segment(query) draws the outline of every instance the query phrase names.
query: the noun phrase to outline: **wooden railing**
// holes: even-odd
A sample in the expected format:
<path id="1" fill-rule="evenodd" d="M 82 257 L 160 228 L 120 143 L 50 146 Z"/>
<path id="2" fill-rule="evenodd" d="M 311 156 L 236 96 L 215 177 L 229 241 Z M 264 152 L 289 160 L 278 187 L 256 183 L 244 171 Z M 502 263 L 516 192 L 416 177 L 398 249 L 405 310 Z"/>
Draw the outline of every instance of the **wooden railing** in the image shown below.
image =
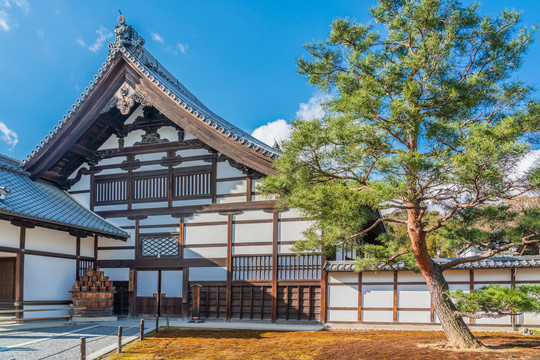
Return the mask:
<path id="1" fill-rule="evenodd" d="M 321 273 L 321 256 L 313 255 L 304 255 L 300 256 L 292 255 L 278 255 L 278 266 L 277 273 L 278 280 L 316 280 L 320 279 Z M 233 280 L 272 280 L 272 255 L 233 255 L 232 260 L 232 264 Z"/>
<path id="2" fill-rule="evenodd" d="M 54 316 L 35 318 L 18 318 L 0 319 L 0 322 L 26 321 L 50 320 L 70 318 L 70 319 L 81 315 L 74 315 L 73 312 L 75 310 L 83 310 L 86 308 L 78 308 L 70 307 L 68 308 L 44 309 L 33 309 L 11 310 L 4 310 L 0 311 L 0 315 L 3 314 L 15 314 L 32 312 L 49 311 L 69 311 L 69 315 L 58 316 Z"/>

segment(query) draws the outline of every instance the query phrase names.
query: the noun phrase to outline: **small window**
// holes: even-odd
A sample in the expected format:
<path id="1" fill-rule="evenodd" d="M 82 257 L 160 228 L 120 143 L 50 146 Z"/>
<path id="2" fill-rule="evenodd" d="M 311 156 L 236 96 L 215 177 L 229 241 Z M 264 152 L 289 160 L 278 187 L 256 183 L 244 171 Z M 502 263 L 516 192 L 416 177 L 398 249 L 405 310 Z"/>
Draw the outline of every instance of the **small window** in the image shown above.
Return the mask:
<path id="1" fill-rule="evenodd" d="M 143 237 L 141 240 L 141 256 L 146 257 L 166 257 L 179 256 L 179 246 L 177 237 L 169 236 L 162 236 L 158 237 Z"/>

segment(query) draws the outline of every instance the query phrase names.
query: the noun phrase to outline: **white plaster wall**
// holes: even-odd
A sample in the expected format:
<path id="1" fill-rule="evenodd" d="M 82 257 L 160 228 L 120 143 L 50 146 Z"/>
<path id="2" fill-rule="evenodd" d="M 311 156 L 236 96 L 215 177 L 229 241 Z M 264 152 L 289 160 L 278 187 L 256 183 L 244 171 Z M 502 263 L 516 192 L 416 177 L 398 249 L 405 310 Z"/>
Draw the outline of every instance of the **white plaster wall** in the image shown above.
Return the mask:
<path id="1" fill-rule="evenodd" d="M 228 197 L 222 198 L 217 198 L 215 202 L 219 204 L 228 203 L 245 202 L 246 198 L 245 195 L 241 195 L 241 196 Z"/>
<path id="2" fill-rule="evenodd" d="M 302 218 L 303 216 L 301 212 L 299 210 L 295 209 L 289 209 L 289 210 L 282 212 L 280 212 L 280 218 Z"/>
<path id="3" fill-rule="evenodd" d="M 136 142 L 140 142 L 142 139 L 142 137 L 141 137 L 145 132 L 142 130 L 136 130 L 128 134 L 128 136 L 124 138 L 124 145 L 125 147 L 129 147 L 133 146 Z"/>
<path id="4" fill-rule="evenodd" d="M 194 161 L 186 161 L 174 166 L 173 168 L 182 168 L 198 166 L 207 166 L 211 164 L 202 160 L 196 160 Z"/>
<path id="5" fill-rule="evenodd" d="M 159 216 L 150 216 L 146 219 L 140 220 L 140 225 L 144 225 L 171 224 L 179 224 L 179 219 L 177 218 L 173 218 L 172 216 L 168 215 L 161 215 Z"/>
<path id="6" fill-rule="evenodd" d="M 358 311 L 356 310 L 329 310 L 328 312 L 328 316 L 327 320 L 330 322 L 335 321 L 337 321 L 356 322 L 358 317 Z"/>
<path id="7" fill-rule="evenodd" d="M 188 259 L 193 258 L 225 258 L 227 255 L 226 246 L 221 247 L 217 247 L 199 248 L 184 248 L 184 258 Z"/>
<path id="8" fill-rule="evenodd" d="M 524 269 L 516 269 L 515 277 L 516 281 L 536 281 L 540 280 L 540 269 L 538 268 L 528 268 Z"/>
<path id="9" fill-rule="evenodd" d="M 104 275 L 109 277 L 109 280 L 114 281 L 129 281 L 129 268 L 100 268 L 104 273 Z"/>
<path id="10" fill-rule="evenodd" d="M 368 285 L 364 284 L 362 287 L 363 301 L 363 307 L 370 308 L 368 307 L 385 308 L 393 308 L 393 285 Z"/>
<path id="11" fill-rule="evenodd" d="M 221 215 L 218 213 L 197 213 L 199 214 L 194 214 L 193 216 L 184 219 L 185 223 L 199 223 L 206 222 L 227 221 L 227 216 Z"/>
<path id="12" fill-rule="evenodd" d="M 431 306 L 430 299 L 430 294 L 427 285 L 398 285 L 398 307 L 403 308 L 428 308 Z"/>
<path id="13" fill-rule="evenodd" d="M 230 166 L 228 162 L 226 161 L 224 162 L 218 162 L 217 165 L 217 178 L 239 177 L 244 176 L 243 172 Z"/>
<path id="14" fill-rule="evenodd" d="M 278 252 L 281 254 L 294 254 L 294 253 L 293 249 L 294 245 L 278 245 Z"/>
<path id="15" fill-rule="evenodd" d="M 125 124 L 131 124 L 135 121 L 137 117 L 142 116 L 144 115 L 143 111 L 143 107 L 142 105 L 138 105 L 136 109 L 134 111 L 128 118 L 124 123 Z"/>
<path id="16" fill-rule="evenodd" d="M 510 283 L 511 277 L 511 269 L 490 269 L 488 270 L 474 270 L 474 281 L 509 281 Z"/>
<path id="17" fill-rule="evenodd" d="M 119 165 L 123 162 L 125 161 L 125 157 L 111 157 L 113 158 L 103 159 L 99 161 L 99 165 Z M 128 170 L 116 169 L 111 169 L 115 172 L 120 173 L 126 173 L 127 171 Z M 96 175 L 100 176 L 104 174 L 105 170 L 101 172 L 100 172 Z M 115 148 L 118 148 L 118 144 L 116 140 L 115 143 Z"/>
<path id="18" fill-rule="evenodd" d="M 329 273 L 328 278 L 328 282 L 331 283 L 358 283 L 358 273 L 348 272 L 332 272 L 334 273 Z"/>
<path id="19" fill-rule="evenodd" d="M 218 196 L 220 194 L 246 193 L 246 180 L 237 180 L 239 181 L 234 181 L 218 182 L 216 188 Z M 245 199 L 245 196 L 242 197 Z"/>
<path id="20" fill-rule="evenodd" d="M 272 213 L 268 213 L 261 210 L 248 210 L 246 211 L 245 211 L 241 214 L 235 216 L 235 220 L 237 221 L 246 220 L 271 220 L 273 219 L 273 215 Z"/>
<path id="21" fill-rule="evenodd" d="M 226 243 L 227 239 L 227 225 L 214 225 L 210 226 L 201 226 L 185 227 L 185 234 L 184 232 L 185 239 L 185 244 L 198 244 L 215 243 L 219 243 L 223 242 Z"/>
<path id="22" fill-rule="evenodd" d="M 430 312 L 428 311 L 398 311 L 397 314 L 397 321 L 403 323 L 430 323 Z"/>
<path id="23" fill-rule="evenodd" d="M 100 211 L 123 210 L 127 210 L 127 204 L 119 204 L 115 205 L 95 205 L 94 210 L 95 212 Z M 88 197 L 88 202 L 89 200 L 89 195 L 87 195 Z"/>
<path id="24" fill-rule="evenodd" d="M 328 307 L 358 307 L 358 285 L 349 285 L 347 286 L 328 286 Z"/>
<path id="25" fill-rule="evenodd" d="M 392 271 L 382 271 L 380 272 L 363 272 L 362 277 L 362 279 L 363 283 L 370 282 L 384 282 L 393 283 L 393 281 L 394 275 Z"/>
<path id="26" fill-rule="evenodd" d="M 448 270 L 442 273 L 447 281 L 469 281 L 470 277 L 470 273 L 469 270 Z"/>
<path id="27" fill-rule="evenodd" d="M 191 267 L 189 270 L 189 281 L 226 281 L 227 271 L 225 267 Z"/>
<path id="28" fill-rule="evenodd" d="M 303 231 L 305 231 L 309 226 L 309 222 L 305 221 L 300 221 L 296 222 L 280 222 L 279 226 L 280 236 L 280 241 L 295 241 L 304 239 Z"/>
<path id="29" fill-rule="evenodd" d="M 416 273 L 412 271 L 399 271 L 398 274 L 398 282 L 425 282 L 424 278 L 420 273 Z"/>
<path id="30" fill-rule="evenodd" d="M 88 175 L 83 175 L 79 181 L 70 188 L 70 191 L 83 190 L 89 190 L 90 188 L 90 176 Z M 83 163 L 75 172 L 73 172 L 69 179 L 73 179 L 81 168 L 87 168 L 88 170 L 88 165 L 87 163 Z"/>
<path id="31" fill-rule="evenodd" d="M 131 236 L 125 241 L 101 237 L 98 238 L 98 246 L 100 247 L 113 246 L 133 246 L 135 243 L 135 231 L 134 229 L 130 229 L 128 230 L 124 230 Z"/>
<path id="32" fill-rule="evenodd" d="M 20 227 L 12 225 L 9 221 L 0 220 L 0 246 L 11 247 L 17 249 L 19 248 L 20 240 Z"/>
<path id="33" fill-rule="evenodd" d="M 161 280 L 162 280 L 161 287 L 161 293 L 169 297 L 182 297 L 183 273 L 182 271 L 162 271 Z"/>
<path id="34" fill-rule="evenodd" d="M 92 257 L 94 256 L 94 241 L 93 237 L 86 237 L 80 239 L 80 252 L 81 256 L 85 256 Z"/>
<path id="35" fill-rule="evenodd" d="M 24 300 L 68 300 L 72 298 L 70 292 L 75 281 L 76 271 L 76 261 L 72 259 L 68 259 L 38 256 L 32 255 L 26 255 L 24 265 Z"/>
<path id="36" fill-rule="evenodd" d="M 106 260 L 127 259 L 134 259 L 134 249 L 123 249 L 119 250 L 98 250 L 98 259 L 101 260 Z"/>
<path id="37" fill-rule="evenodd" d="M 196 139 L 196 137 L 192 134 L 186 131 L 184 131 L 184 140 Z"/>
<path id="38" fill-rule="evenodd" d="M 161 139 L 166 139 L 170 141 L 168 142 L 174 142 L 178 141 L 178 130 L 172 126 L 164 126 L 160 128 L 157 131 L 160 136 Z"/>
<path id="39" fill-rule="evenodd" d="M 511 320 L 510 316 L 506 316 L 501 318 L 495 319 L 490 318 L 476 319 L 474 321 L 475 324 L 481 324 L 500 325 L 509 325 L 511 324 Z"/>
<path id="40" fill-rule="evenodd" d="M 166 201 L 163 201 L 159 202 L 151 202 L 137 203 L 133 203 L 132 205 L 132 209 L 138 209 L 157 208 L 163 208 L 168 207 L 168 202 Z"/>
<path id="41" fill-rule="evenodd" d="M 267 245 L 265 246 L 245 246 L 233 247 L 233 254 L 237 255 L 248 254 L 272 255 L 272 245 Z"/>
<path id="42" fill-rule="evenodd" d="M 253 242 L 273 242 L 273 223 L 259 223 L 257 224 L 235 224 L 234 227 L 235 234 L 234 239 L 234 243 Z"/>
<path id="43" fill-rule="evenodd" d="M 207 155 L 210 153 L 208 150 L 202 149 L 190 149 L 188 150 L 182 150 L 178 152 L 179 155 L 183 157 L 190 157 L 194 156 Z M 206 163 L 204 164 L 208 165 L 211 163 Z"/>
<path id="44" fill-rule="evenodd" d="M 113 168 L 115 169 L 104 169 L 98 174 L 95 175 L 98 176 L 107 175 L 122 174 L 126 174 L 127 172 L 127 170 L 123 170 L 118 168 Z"/>
<path id="45" fill-rule="evenodd" d="M 118 148 L 118 138 L 116 135 L 112 135 L 105 141 L 99 149 L 101 150 L 108 149 L 114 149 Z"/>
<path id="46" fill-rule="evenodd" d="M 35 228 L 26 230 L 26 237 L 25 248 L 28 249 L 75 255 L 76 253 L 76 237 L 72 236 L 67 232 L 37 227 Z"/>
<path id="47" fill-rule="evenodd" d="M 150 297 L 157 293 L 158 283 L 157 285 L 158 275 L 158 271 L 137 271 L 137 296 Z"/>
<path id="48" fill-rule="evenodd" d="M 540 326 L 540 314 L 528 313 L 524 313 L 518 317 L 518 322 L 516 323 L 530 326 L 531 325 Z"/>
<path id="49" fill-rule="evenodd" d="M 393 322 L 393 311 L 377 311 L 363 310 L 362 313 L 362 320 L 365 322 Z"/>

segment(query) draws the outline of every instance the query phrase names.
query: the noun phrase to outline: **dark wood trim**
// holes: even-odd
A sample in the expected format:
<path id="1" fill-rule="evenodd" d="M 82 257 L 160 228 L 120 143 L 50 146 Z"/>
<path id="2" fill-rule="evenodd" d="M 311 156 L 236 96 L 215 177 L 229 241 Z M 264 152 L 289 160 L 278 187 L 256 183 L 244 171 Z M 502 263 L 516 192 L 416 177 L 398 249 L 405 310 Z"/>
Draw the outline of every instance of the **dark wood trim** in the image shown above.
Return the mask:
<path id="1" fill-rule="evenodd" d="M 182 278 L 183 281 L 182 286 L 182 316 L 184 319 L 189 316 L 189 269 L 190 268 L 186 267 L 182 269 L 183 273 Z"/>
<path id="2" fill-rule="evenodd" d="M 135 248 L 135 246 L 131 246 L 125 245 L 127 246 L 106 246 L 98 247 L 97 250 L 134 250 Z"/>
<path id="3" fill-rule="evenodd" d="M 237 181 L 241 181 L 246 179 L 246 177 L 240 176 L 239 177 L 235 177 L 221 178 L 216 179 L 217 182 L 222 182 Z"/>
<path id="4" fill-rule="evenodd" d="M 101 268 L 133 268 L 149 270 L 150 269 L 180 269 L 186 267 L 226 267 L 226 258 L 212 258 L 190 259 L 180 259 L 179 257 L 169 258 L 163 257 L 159 259 L 153 258 L 142 258 L 133 260 L 131 259 L 118 259 L 98 260 L 97 265 Z"/>
<path id="5" fill-rule="evenodd" d="M 161 292 L 162 274 L 162 270 L 158 270 L 157 273 L 158 277 L 157 278 L 157 288 L 156 307 L 156 313 L 155 311 L 156 316 L 160 316 L 164 314 L 161 314 Z"/>
<path id="6" fill-rule="evenodd" d="M 217 193 L 216 198 L 228 198 L 241 197 L 245 197 L 246 195 L 247 194 L 243 192 L 241 193 L 234 193 L 218 194 Z"/>
<path id="7" fill-rule="evenodd" d="M 474 271 L 472 268 L 469 272 L 469 290 L 470 292 L 474 291 Z M 470 324 L 474 324 L 474 320 L 473 318 L 469 318 L 469 322 Z"/>
<path id="8" fill-rule="evenodd" d="M 137 259 L 141 257 L 141 248 L 140 225 L 140 221 L 139 219 L 135 219 L 135 259 Z"/>
<path id="9" fill-rule="evenodd" d="M 320 286 L 321 290 L 320 305 L 320 322 L 324 324 L 327 320 L 327 315 L 328 283 L 328 273 L 324 270 L 324 266 L 326 262 L 326 256 L 323 255 L 321 261 L 321 279 Z"/>
<path id="10" fill-rule="evenodd" d="M 129 316 L 132 317 L 136 315 L 136 309 L 137 287 L 137 270 L 132 268 L 130 270 L 130 279 L 129 308 Z"/>
<path id="11" fill-rule="evenodd" d="M 398 300 L 398 271 L 394 269 L 393 293 L 393 322 L 397 322 Z"/>
<path id="12" fill-rule="evenodd" d="M 515 289 L 515 285 L 516 281 L 515 276 L 516 278 L 516 270 L 517 269 L 513 268 L 509 271 L 511 271 L 511 289 Z M 515 328 L 516 322 L 516 315 L 512 315 L 510 316 L 511 320 L 511 325 L 514 329 Z"/>
<path id="13" fill-rule="evenodd" d="M 245 192 L 246 198 L 246 202 L 251 202 L 252 200 L 252 178 L 248 176 L 246 178 L 246 194 Z M 274 320 L 273 322 L 275 322 Z"/>
<path id="14" fill-rule="evenodd" d="M 277 298 L 278 276 L 278 255 L 279 221 L 279 214 L 277 211 L 273 213 L 272 234 L 272 290 L 271 288 L 272 296 L 272 323 L 275 323 L 277 320 Z M 251 181 L 248 182 L 251 186 Z M 251 179 L 248 177 L 249 180 Z"/>
<path id="15" fill-rule="evenodd" d="M 79 194 L 83 194 L 92 192 L 88 189 L 89 190 L 71 190 L 67 192 L 72 195 Z"/>
<path id="16" fill-rule="evenodd" d="M 362 277 L 363 273 L 359 271 L 358 276 L 358 308 L 357 306 L 358 315 L 357 317 L 359 322 L 363 321 L 362 320 L 362 307 L 363 303 L 362 302 L 363 298 L 362 281 Z"/>
<path id="17" fill-rule="evenodd" d="M 77 260 L 77 255 L 68 254 L 56 253 L 44 251 L 39 250 L 25 249 L 23 254 L 29 255 L 40 256 L 58 258 Z M 80 256 L 80 260 L 85 260 L 94 261 L 94 257 Z"/>
<path id="18" fill-rule="evenodd" d="M 211 192 L 212 204 L 216 204 L 217 190 L 217 160 L 214 158 L 211 163 L 212 167 L 211 172 Z"/>
<path id="19" fill-rule="evenodd" d="M 233 214 L 228 214 L 227 217 L 227 254 L 226 265 L 227 269 L 226 290 L 226 321 L 230 321 L 231 317 L 232 309 L 232 254 L 233 232 Z"/>
<path id="20" fill-rule="evenodd" d="M 19 241 L 19 252 L 17 253 L 15 267 L 15 300 L 14 304 L 15 310 L 24 310 L 23 300 L 24 302 L 24 270 L 25 252 L 26 232 L 26 228 L 21 226 L 20 228 Z M 20 319 L 24 318 L 22 311 L 21 313 L 16 313 L 16 318 Z"/>
<path id="21" fill-rule="evenodd" d="M 72 300 L 27 300 L 29 301 L 24 301 L 23 304 L 27 306 L 31 306 L 50 305 L 70 305 L 72 302 Z"/>
<path id="22" fill-rule="evenodd" d="M 184 227 L 208 226 L 223 225 L 227 225 L 227 221 L 210 221 L 206 222 L 195 222 L 185 223 Z M 235 220 L 235 224 L 252 224 L 271 223 L 274 221 L 271 219 L 251 219 L 249 220 Z M 155 225 L 140 225 L 139 228 L 141 229 L 164 228 L 176 228 L 178 224 L 157 224 Z M 301 218 L 297 218 L 281 219 L 280 217 L 279 222 L 284 222 L 307 221 Z M 136 226 L 131 225 L 127 226 L 120 227 L 125 230 L 135 229 Z M 190 216 L 177 216 L 186 218 Z M 285 242 L 280 242 L 281 244 L 285 244 Z"/>
<path id="23" fill-rule="evenodd" d="M 179 232 L 178 236 L 179 250 L 179 254 L 180 258 L 184 258 L 185 238 L 185 222 L 183 217 L 179 217 Z M 186 296 L 182 295 L 187 299 L 187 294 Z"/>
<path id="24" fill-rule="evenodd" d="M 81 240 L 80 236 L 77 236 L 76 239 L 76 266 L 75 279 L 77 280 L 79 279 L 80 267 L 80 257 L 81 253 L 80 252 L 81 244 Z"/>
<path id="25" fill-rule="evenodd" d="M 95 171 L 94 167 L 91 167 L 89 177 L 90 175 L 90 190 L 89 188 L 90 195 L 89 204 L 90 210 L 94 211 L 96 193 L 95 188 Z"/>
<path id="26" fill-rule="evenodd" d="M 254 210 L 273 209 L 275 205 L 275 201 L 271 200 L 267 201 L 237 202 L 213 204 L 182 206 L 169 208 L 165 207 L 125 210 L 117 210 L 95 211 L 97 214 L 105 218 L 126 217 L 149 216 L 165 215 L 180 216 L 190 216 L 196 213 L 204 213 L 226 211 L 235 211 Z"/>

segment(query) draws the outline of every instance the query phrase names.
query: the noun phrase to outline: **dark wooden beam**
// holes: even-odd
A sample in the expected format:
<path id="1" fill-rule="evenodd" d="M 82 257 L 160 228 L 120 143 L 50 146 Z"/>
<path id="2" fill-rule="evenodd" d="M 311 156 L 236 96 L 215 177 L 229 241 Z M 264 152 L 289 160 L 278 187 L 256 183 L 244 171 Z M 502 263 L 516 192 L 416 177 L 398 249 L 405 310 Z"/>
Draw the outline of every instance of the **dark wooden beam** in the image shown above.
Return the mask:
<path id="1" fill-rule="evenodd" d="M 14 305 L 16 310 L 23 310 L 24 292 L 24 269 L 25 251 L 26 231 L 26 227 L 20 226 L 19 243 L 19 251 L 16 258 L 15 281 L 15 301 Z M 19 313 L 16 313 L 16 319 L 23 319 L 23 312 Z"/>
<path id="2" fill-rule="evenodd" d="M 226 266 L 227 270 L 226 289 L 226 321 L 231 321 L 232 299 L 232 253 L 233 231 L 233 214 L 227 214 L 227 253 Z"/>
<path id="3" fill-rule="evenodd" d="M 272 298 L 272 316 L 271 320 L 273 323 L 277 322 L 277 304 L 278 272 L 278 249 L 279 221 L 279 212 L 275 211 L 272 218 L 273 222 L 272 239 L 272 286 L 271 290 Z"/>

